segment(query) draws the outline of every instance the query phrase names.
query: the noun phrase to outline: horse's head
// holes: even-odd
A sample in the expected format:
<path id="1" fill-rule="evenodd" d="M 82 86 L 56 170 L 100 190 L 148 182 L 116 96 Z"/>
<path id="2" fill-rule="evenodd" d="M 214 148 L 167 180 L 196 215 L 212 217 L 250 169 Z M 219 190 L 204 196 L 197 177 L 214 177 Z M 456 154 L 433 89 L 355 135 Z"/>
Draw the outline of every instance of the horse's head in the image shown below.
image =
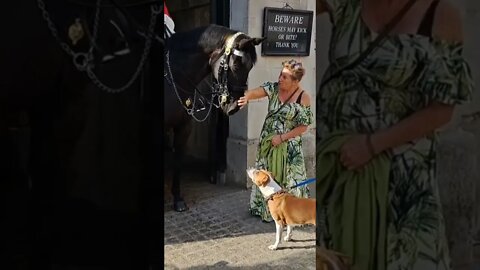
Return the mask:
<path id="1" fill-rule="evenodd" d="M 202 109 L 200 103 L 219 106 L 226 115 L 232 115 L 239 110 L 237 102 L 247 89 L 247 79 L 250 71 L 257 60 L 257 56 L 255 46 L 259 45 L 266 38 L 252 38 L 245 34 L 219 25 L 204 26 L 185 32 L 177 32 L 168 39 L 166 43 L 167 48 L 165 57 L 166 79 L 167 84 L 172 85 L 177 97 L 188 106 L 192 106 L 191 111 L 198 111 Z M 213 96 L 203 94 L 195 88 L 208 75 L 214 75 L 214 90 L 210 92 Z M 193 92 L 188 90 L 193 87 Z M 183 90 L 178 93 L 178 89 Z"/>
<path id="2" fill-rule="evenodd" d="M 256 61 L 257 57 L 255 46 L 259 45 L 266 38 L 252 38 L 240 32 L 237 32 L 227 38 L 224 47 L 213 52 L 210 60 L 214 75 L 217 81 L 217 89 L 219 96 L 219 105 L 223 112 L 228 115 L 232 115 L 240 109 L 237 103 L 238 99 L 242 96 L 247 89 L 247 81 L 249 73 Z"/>

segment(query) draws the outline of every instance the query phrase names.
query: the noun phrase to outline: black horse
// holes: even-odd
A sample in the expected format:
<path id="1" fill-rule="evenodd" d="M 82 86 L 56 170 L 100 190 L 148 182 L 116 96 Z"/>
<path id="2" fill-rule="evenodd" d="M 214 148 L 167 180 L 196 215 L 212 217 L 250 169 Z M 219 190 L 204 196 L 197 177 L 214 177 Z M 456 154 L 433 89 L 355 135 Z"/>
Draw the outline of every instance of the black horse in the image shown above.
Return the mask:
<path id="1" fill-rule="evenodd" d="M 218 107 L 227 115 L 232 115 L 238 111 L 237 101 L 247 88 L 247 81 L 248 75 L 257 59 L 255 47 L 262 42 L 265 38 L 252 38 L 245 34 L 222 26 L 212 25 L 205 27 L 201 27 L 187 32 L 177 33 L 166 40 L 166 44 L 164 68 L 164 114 L 165 128 L 174 130 L 174 137 L 173 141 L 175 162 L 174 161 L 172 192 L 174 199 L 174 211 L 185 211 L 187 207 L 180 193 L 180 176 L 181 162 L 185 154 L 185 146 L 191 130 L 192 118 L 198 121 L 205 120 L 212 108 Z M 210 92 L 201 91 L 195 87 L 203 80 L 207 75 L 213 75 L 214 84 Z"/>
<path id="2" fill-rule="evenodd" d="M 149 253 L 141 239 L 154 238 L 139 227 L 150 213 L 160 216 L 158 209 L 161 202 L 146 201 L 158 196 L 162 188 L 155 189 L 154 165 L 150 166 L 151 146 L 156 143 L 148 139 L 150 132 L 159 122 L 153 108 L 161 104 L 161 80 L 158 72 L 163 54 L 163 45 L 159 41 L 162 34 L 161 1 L 129 0 L 31 0 L 5 2 L 0 29 L 6 38 L 0 45 L 0 146 L 0 189 L 2 226 L 0 250 L 2 254 L 1 269 L 45 269 L 69 269 L 71 265 L 111 266 L 107 269 L 147 269 L 139 266 L 138 262 L 147 263 L 146 257 L 157 257 L 160 251 Z"/>

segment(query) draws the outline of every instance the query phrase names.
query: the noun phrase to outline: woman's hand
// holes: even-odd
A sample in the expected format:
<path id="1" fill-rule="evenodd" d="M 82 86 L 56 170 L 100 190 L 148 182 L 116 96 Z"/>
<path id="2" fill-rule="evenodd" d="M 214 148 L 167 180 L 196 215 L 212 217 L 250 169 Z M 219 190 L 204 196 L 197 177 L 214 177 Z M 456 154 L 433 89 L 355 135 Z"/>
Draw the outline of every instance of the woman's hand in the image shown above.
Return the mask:
<path id="1" fill-rule="evenodd" d="M 267 96 L 267 92 L 265 91 L 263 87 L 257 87 L 257 88 L 245 91 L 243 96 L 238 99 L 237 104 L 240 108 L 241 109 L 248 104 L 249 101 L 265 97 Z"/>
<path id="2" fill-rule="evenodd" d="M 240 108 L 241 109 L 246 105 L 248 104 L 248 99 L 247 95 L 243 95 L 245 96 L 240 97 L 237 102 L 237 104 Z"/>
<path id="3" fill-rule="evenodd" d="M 368 135 L 361 134 L 354 136 L 345 143 L 342 146 L 340 150 L 340 160 L 341 164 L 349 170 L 357 170 L 362 168 L 373 156 L 373 150 L 369 150 L 368 141 Z"/>
<path id="4" fill-rule="evenodd" d="M 274 146 L 275 147 L 283 142 L 282 137 L 282 135 L 274 135 L 272 138 L 272 146 Z"/>

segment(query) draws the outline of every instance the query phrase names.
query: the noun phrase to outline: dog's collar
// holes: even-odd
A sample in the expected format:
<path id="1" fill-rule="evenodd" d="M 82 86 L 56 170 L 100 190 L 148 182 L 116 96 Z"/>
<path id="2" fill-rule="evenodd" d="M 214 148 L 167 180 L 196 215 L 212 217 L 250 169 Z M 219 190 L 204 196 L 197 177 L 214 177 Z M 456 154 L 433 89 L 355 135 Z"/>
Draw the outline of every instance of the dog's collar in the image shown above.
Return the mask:
<path id="1" fill-rule="evenodd" d="M 278 191 L 274 193 L 273 193 L 267 197 L 263 199 L 265 199 L 265 202 L 267 202 L 272 199 L 273 199 L 274 196 L 277 195 L 285 193 L 289 193 L 284 189 L 282 189 Z"/>

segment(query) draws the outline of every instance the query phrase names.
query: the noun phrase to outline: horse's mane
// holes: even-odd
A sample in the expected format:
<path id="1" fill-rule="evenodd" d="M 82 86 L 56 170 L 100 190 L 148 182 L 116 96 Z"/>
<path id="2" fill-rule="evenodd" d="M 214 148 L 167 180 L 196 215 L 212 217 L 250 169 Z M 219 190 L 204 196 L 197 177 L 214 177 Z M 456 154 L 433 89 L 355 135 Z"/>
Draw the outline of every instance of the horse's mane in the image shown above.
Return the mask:
<path id="1" fill-rule="evenodd" d="M 199 27 L 189 31 L 182 32 L 178 32 L 171 36 L 167 41 L 167 50 L 173 50 L 189 52 L 196 51 L 203 51 L 206 53 L 212 53 L 215 49 L 223 47 L 227 37 L 239 32 L 223 26 L 212 24 L 208 26 Z M 256 63 L 257 59 L 257 55 L 254 46 L 248 46 L 245 50 L 251 57 L 253 63 Z M 243 38 L 249 37 L 246 35 L 239 35 Z"/>

